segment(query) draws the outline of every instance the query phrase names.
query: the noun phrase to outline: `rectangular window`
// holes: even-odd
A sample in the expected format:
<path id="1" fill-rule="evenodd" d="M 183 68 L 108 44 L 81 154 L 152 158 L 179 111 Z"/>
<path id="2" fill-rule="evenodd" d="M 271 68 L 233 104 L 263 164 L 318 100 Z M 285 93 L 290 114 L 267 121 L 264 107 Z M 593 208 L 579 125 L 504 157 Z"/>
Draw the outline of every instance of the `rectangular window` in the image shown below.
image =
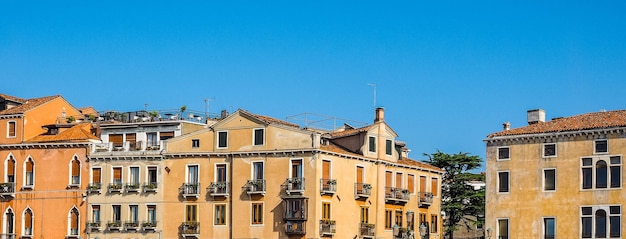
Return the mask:
<path id="1" fill-rule="evenodd" d="M 302 167 L 302 159 L 293 159 L 295 160 L 291 160 L 291 177 L 294 178 L 300 178 L 303 176 Z"/>
<path id="2" fill-rule="evenodd" d="M 252 203 L 252 224 L 263 224 L 263 203 Z"/>
<path id="3" fill-rule="evenodd" d="M 436 178 L 432 178 L 431 181 L 431 191 L 433 195 L 433 196 L 437 196 L 438 194 L 438 179 Z"/>
<path id="4" fill-rule="evenodd" d="M 543 157 L 555 157 L 557 154 L 557 147 L 555 143 L 551 143 L 547 144 L 544 144 L 543 147 Z"/>
<path id="5" fill-rule="evenodd" d="M 392 155 L 392 140 L 386 140 L 386 155 Z"/>
<path id="6" fill-rule="evenodd" d="M 369 223 L 369 208 L 367 207 L 361 207 L 360 210 L 360 222 L 365 224 Z"/>
<path id="7" fill-rule="evenodd" d="M 122 147 L 123 145 L 123 134 L 109 134 L 109 142 L 113 144 L 113 147 Z"/>
<path id="8" fill-rule="evenodd" d="M 610 172 L 610 187 L 613 188 L 617 188 L 621 187 L 621 157 L 619 156 L 612 156 L 614 157 L 610 157 L 609 164 Z"/>
<path id="9" fill-rule="evenodd" d="M 199 179 L 198 181 L 198 165 L 187 165 L 187 183 L 194 184 L 194 183 L 198 183 Z"/>
<path id="10" fill-rule="evenodd" d="M 411 194 L 414 194 L 415 192 L 415 185 L 414 187 L 415 180 L 415 176 L 411 174 L 408 174 L 407 177 L 407 188 Z"/>
<path id="11" fill-rule="evenodd" d="M 132 222 L 138 222 L 138 214 L 139 214 L 138 210 L 138 206 L 136 205 L 129 205 L 129 220 Z"/>
<path id="12" fill-rule="evenodd" d="M 167 140 L 174 137 L 174 135 L 175 135 L 173 131 L 168 131 L 170 132 L 160 132 L 159 135 L 159 140 L 162 141 Z"/>
<path id="13" fill-rule="evenodd" d="M 140 181 L 139 171 L 139 167 L 136 167 L 132 166 L 134 167 L 129 167 L 129 183 L 133 185 L 139 185 Z"/>
<path id="14" fill-rule="evenodd" d="M 94 184 L 100 184 L 101 182 L 101 168 L 92 168 L 92 177 L 91 182 Z"/>
<path id="15" fill-rule="evenodd" d="M 198 139 L 192 139 L 192 146 L 190 147 L 195 148 L 199 148 L 200 146 L 200 140 Z"/>
<path id="16" fill-rule="evenodd" d="M 151 222 L 155 222 L 157 219 L 156 205 L 147 205 L 147 221 Z"/>
<path id="17" fill-rule="evenodd" d="M 385 209 L 385 229 L 392 229 L 393 225 L 392 218 L 392 210 Z"/>
<path id="18" fill-rule="evenodd" d="M 254 162 L 253 165 L 253 172 L 252 179 L 255 180 L 260 180 L 264 179 L 264 163 L 262 162 Z"/>
<path id="19" fill-rule="evenodd" d="M 369 152 L 376 152 L 376 138 L 372 136 L 370 136 L 369 139 Z"/>
<path id="20" fill-rule="evenodd" d="M 147 169 L 147 174 L 148 172 L 147 179 L 148 183 L 156 184 L 158 181 L 157 171 L 157 167 L 151 166 L 150 165 Z"/>
<path id="21" fill-rule="evenodd" d="M 100 222 L 100 205 L 92 205 L 92 218 L 91 218 L 93 222 L 98 223 Z"/>
<path id="22" fill-rule="evenodd" d="M 228 132 L 226 131 L 219 131 L 218 134 L 218 148 L 227 148 L 228 146 Z"/>
<path id="23" fill-rule="evenodd" d="M 25 185 L 23 186 L 31 186 L 31 188 L 34 184 L 34 167 L 33 169 L 34 164 L 32 160 L 32 159 L 29 158 L 25 163 Z"/>
<path id="24" fill-rule="evenodd" d="M 543 219 L 544 227 L 544 239 L 555 239 L 555 218 L 545 218 Z"/>
<path id="25" fill-rule="evenodd" d="M 509 192 L 509 172 L 505 171 L 506 172 L 498 172 L 498 192 L 503 193 Z"/>
<path id="26" fill-rule="evenodd" d="M 593 159 L 591 158 L 582 158 L 582 188 L 585 189 L 591 189 L 592 187 L 593 181 L 593 177 L 592 173 L 593 169 Z"/>
<path id="27" fill-rule="evenodd" d="M 498 150 L 498 160 L 506 160 L 510 159 L 510 148 L 508 147 L 499 147 Z"/>
<path id="28" fill-rule="evenodd" d="M 427 215 L 424 213 L 420 213 L 419 215 L 419 219 L 420 219 L 419 223 L 420 227 L 422 225 L 426 226 L 430 224 L 428 223 L 427 219 Z"/>
<path id="29" fill-rule="evenodd" d="M 215 206 L 215 216 L 214 225 L 226 225 L 226 205 L 224 204 L 218 204 L 216 205 Z"/>
<path id="30" fill-rule="evenodd" d="M 399 172 L 396 172 L 395 185 L 396 188 L 403 188 L 403 173 Z"/>
<path id="31" fill-rule="evenodd" d="M 498 227 L 497 238 L 500 239 L 509 239 L 509 220 L 507 219 L 498 219 Z"/>
<path id="32" fill-rule="evenodd" d="M 254 129 L 254 137 L 253 142 L 255 146 L 264 145 L 264 129 Z"/>
<path id="33" fill-rule="evenodd" d="M 11 138 L 16 137 L 16 123 L 15 121 L 11 121 L 9 122 L 7 127 L 8 129 L 7 133 L 7 137 Z"/>
<path id="34" fill-rule="evenodd" d="M 149 132 L 151 133 L 146 133 L 147 139 L 147 147 L 150 148 L 158 146 L 158 142 L 157 133 L 155 132 Z"/>
<path id="35" fill-rule="evenodd" d="M 226 182 L 227 180 L 227 175 L 226 164 L 216 164 L 216 182 Z"/>
<path id="36" fill-rule="evenodd" d="M 122 182 L 122 168 L 120 167 L 117 167 L 113 168 L 113 183 L 116 184 L 121 184 Z"/>
<path id="37" fill-rule="evenodd" d="M 556 169 L 544 169 L 544 191 L 555 191 L 556 189 Z"/>
<path id="38" fill-rule="evenodd" d="M 403 212 L 400 210 L 396 210 L 395 213 L 395 225 L 397 225 L 399 227 L 403 227 Z"/>
<path id="39" fill-rule="evenodd" d="M 112 205 L 112 209 L 113 215 L 112 213 L 112 218 L 114 222 L 120 222 L 121 220 L 121 206 L 119 205 Z"/>
<path id="40" fill-rule="evenodd" d="M 419 192 L 427 192 L 427 178 L 424 176 L 420 176 L 419 187 Z"/>
<path id="41" fill-rule="evenodd" d="M 186 205 L 186 222 L 197 222 L 197 205 Z"/>
<path id="42" fill-rule="evenodd" d="M 595 140 L 594 143 L 594 153 L 598 154 L 607 153 L 608 153 L 608 141 L 606 140 Z"/>
<path id="43" fill-rule="evenodd" d="M 438 231 L 438 216 L 436 215 L 431 215 L 431 226 L 430 233 L 437 233 Z"/>
<path id="44" fill-rule="evenodd" d="M 331 206 L 330 202 L 322 202 L 322 220 L 330 220 L 331 216 Z"/>

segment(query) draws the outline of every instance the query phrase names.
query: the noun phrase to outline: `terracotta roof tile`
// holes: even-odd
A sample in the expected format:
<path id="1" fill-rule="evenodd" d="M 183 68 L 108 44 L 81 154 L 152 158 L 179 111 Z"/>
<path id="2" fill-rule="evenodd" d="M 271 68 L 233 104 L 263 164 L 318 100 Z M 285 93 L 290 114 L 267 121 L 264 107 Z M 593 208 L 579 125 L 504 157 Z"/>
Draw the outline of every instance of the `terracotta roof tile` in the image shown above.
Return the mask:
<path id="1" fill-rule="evenodd" d="M 56 95 L 54 96 L 49 96 L 37 98 L 28 99 L 23 102 L 23 104 L 12 108 L 1 111 L 0 110 L 0 115 L 18 114 L 26 112 L 54 99 L 60 97 L 60 95 Z"/>
<path id="2" fill-rule="evenodd" d="M 404 158 L 399 159 L 398 162 L 400 164 L 419 167 L 421 168 L 425 168 L 438 171 L 443 171 L 442 169 L 427 163 L 417 161 L 412 159 L 406 158 L 402 157 Z"/>
<path id="3" fill-rule="evenodd" d="M 556 119 L 546 122 L 541 122 L 523 127 L 502 131 L 490 134 L 486 137 L 490 138 L 501 136 L 506 136 L 532 134 L 549 133 L 585 130 L 609 128 L 626 126 L 626 110 L 616 110 L 618 111 L 597 112 L 584 114 Z"/>
<path id="4" fill-rule="evenodd" d="M 4 98 L 4 99 L 16 102 L 23 103 L 27 100 L 25 99 L 24 99 L 16 97 L 3 94 L 0 94 L 0 97 Z"/>
<path id="5" fill-rule="evenodd" d="M 299 128 L 299 125 L 285 121 L 270 117 L 261 115 L 251 114 L 252 115 L 258 119 L 268 124 L 279 124 L 294 127 Z"/>
<path id="6" fill-rule="evenodd" d="M 328 134 L 333 138 L 337 138 L 349 136 L 358 134 L 363 132 L 367 132 L 373 125 L 370 125 L 359 128 L 353 129 L 348 129 L 340 131 L 332 132 Z"/>
<path id="7" fill-rule="evenodd" d="M 99 140 L 99 138 L 95 136 L 90 133 L 92 125 L 91 123 L 82 123 L 75 125 L 68 129 L 56 135 L 49 135 L 43 134 L 32 138 L 26 141 L 28 142 L 84 142 L 90 140 Z"/>
<path id="8" fill-rule="evenodd" d="M 442 169 L 427 163 L 417 161 L 412 159 L 406 158 L 402 158 L 397 161 L 398 165 L 399 164 L 411 166 L 438 171 L 442 171 Z M 358 157 L 364 157 L 363 155 L 357 154 L 349 151 L 343 148 L 331 143 L 330 145 L 322 145 L 321 144 L 320 149 L 327 151 L 349 155 L 350 155 Z"/>

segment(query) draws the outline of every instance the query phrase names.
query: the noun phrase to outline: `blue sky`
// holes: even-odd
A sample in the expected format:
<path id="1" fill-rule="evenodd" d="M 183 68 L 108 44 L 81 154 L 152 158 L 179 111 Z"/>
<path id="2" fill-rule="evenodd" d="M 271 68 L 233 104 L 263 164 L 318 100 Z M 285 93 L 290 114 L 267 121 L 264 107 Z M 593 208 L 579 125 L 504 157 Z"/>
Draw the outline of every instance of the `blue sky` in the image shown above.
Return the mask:
<path id="1" fill-rule="evenodd" d="M 438 149 L 448 153 L 467 152 L 484 158 L 485 146 L 482 141 L 487 134 L 501 130 L 503 121 L 510 121 L 514 128 L 526 125 L 526 110 L 538 108 L 546 109 L 548 119 L 596 111 L 624 109 L 626 78 L 626 1 L 564 1 L 560 2 L 526 1 L 518 3 L 502 1 L 401 1 L 383 2 L 361 1 L 222 1 L 218 2 L 102 1 L 47 2 L 1 1 L 0 9 L 0 92 L 24 98 L 61 94 L 77 107 L 93 106 L 98 110 L 130 111 L 144 109 L 176 109 L 185 104 L 189 109 L 204 111 L 204 98 L 211 98 L 210 111 L 245 109 L 254 113 L 281 118 L 306 112 L 328 115 L 370 123 L 374 118 L 373 88 L 367 84 L 376 84 L 378 106 L 385 107 L 387 121 L 412 150 L 411 158 L 424 159 L 421 153 L 433 153 Z"/>

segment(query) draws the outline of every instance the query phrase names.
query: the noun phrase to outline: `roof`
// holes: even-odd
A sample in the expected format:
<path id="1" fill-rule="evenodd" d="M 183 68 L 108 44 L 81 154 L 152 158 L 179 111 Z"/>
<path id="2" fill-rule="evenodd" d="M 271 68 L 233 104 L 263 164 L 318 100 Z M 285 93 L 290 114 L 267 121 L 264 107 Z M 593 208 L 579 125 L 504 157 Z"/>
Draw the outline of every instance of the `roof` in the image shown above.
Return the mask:
<path id="1" fill-rule="evenodd" d="M 421 162 L 411 159 L 403 157 L 397 161 L 397 164 L 405 165 L 410 166 L 439 171 L 442 171 L 442 169 L 427 163 Z M 328 145 L 322 145 L 321 144 L 320 149 L 327 151 L 349 155 L 359 157 L 364 157 L 363 155 L 357 154 L 349 151 L 335 144 L 331 143 Z"/>
<path id="2" fill-rule="evenodd" d="M 61 97 L 60 95 L 56 95 L 54 96 L 49 96 L 24 100 L 22 99 L 16 98 L 14 99 L 22 100 L 23 103 L 21 105 L 14 107 L 1 111 L 0 110 L 0 115 L 19 114 L 24 113 L 41 105 L 59 97 Z"/>
<path id="3" fill-rule="evenodd" d="M 364 132 L 366 132 L 371 129 L 374 125 L 370 125 L 359 128 L 353 129 L 348 129 L 340 131 L 332 132 L 328 134 L 333 138 L 337 138 L 355 135 Z"/>
<path id="4" fill-rule="evenodd" d="M 611 111 L 589 113 L 556 119 L 546 122 L 540 122 L 523 127 L 502 131 L 490 134 L 486 137 L 490 138 L 501 136 L 507 136 L 533 134 L 550 133 L 574 131 L 611 128 L 614 127 L 621 127 L 626 126 L 626 110 L 619 110 L 615 111 Z"/>
<path id="5" fill-rule="evenodd" d="M 7 100 L 20 103 L 24 103 L 26 100 L 27 99 L 18 98 L 16 97 L 3 94 L 0 94 L 0 98 L 1 97 Z"/>
<path id="6" fill-rule="evenodd" d="M 423 168 L 425 168 L 438 171 L 444 171 L 440 168 L 427 163 L 421 162 L 408 158 L 403 157 L 398 160 L 398 164 L 402 164 L 412 166 Z"/>
<path id="7" fill-rule="evenodd" d="M 90 123 L 81 123 L 75 125 L 68 129 L 63 131 L 56 135 L 49 135 L 45 134 L 39 135 L 27 140 L 27 142 L 71 142 L 93 140 L 100 140 L 99 138 L 91 134 L 91 130 L 92 124 Z"/>

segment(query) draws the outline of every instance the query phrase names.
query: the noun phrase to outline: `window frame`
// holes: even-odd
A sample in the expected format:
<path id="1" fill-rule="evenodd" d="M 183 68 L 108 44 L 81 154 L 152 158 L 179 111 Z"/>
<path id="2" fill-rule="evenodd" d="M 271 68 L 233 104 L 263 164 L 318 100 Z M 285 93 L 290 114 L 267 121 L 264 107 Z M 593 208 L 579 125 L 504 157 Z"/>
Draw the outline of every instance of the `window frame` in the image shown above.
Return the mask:
<path id="1" fill-rule="evenodd" d="M 377 152 L 376 147 L 376 137 L 374 136 L 368 136 L 368 152 L 371 153 L 375 153 Z"/>
<path id="2" fill-rule="evenodd" d="M 80 187 L 82 182 L 82 172 L 81 167 L 83 166 L 81 161 L 78 155 L 74 154 L 69 162 L 69 183 L 68 185 L 72 187 Z M 78 176 L 74 176 L 73 173 L 73 164 L 76 160 L 78 163 Z M 73 179 L 74 177 L 78 177 L 78 180 L 77 178 L 78 183 L 73 183 Z"/>
<path id="3" fill-rule="evenodd" d="M 579 217 L 580 221 L 580 238 L 595 238 L 597 229 L 596 220 L 596 214 L 600 209 L 606 212 L 605 216 L 606 220 L 605 222 L 606 226 L 605 230 L 606 236 L 600 238 L 622 238 L 622 234 L 621 225 L 623 221 L 622 218 L 623 210 L 621 205 L 617 204 L 608 204 L 604 205 L 581 205 Z M 612 217 L 618 217 L 620 223 L 617 223 L 617 227 L 619 230 L 619 236 L 611 236 L 611 223 L 610 221 Z M 589 237 L 583 237 L 584 229 L 583 218 L 587 218 L 591 220 L 591 229 Z M 619 213 L 611 213 L 611 207 L 619 207 Z M 583 208 L 589 208 L 592 212 L 589 214 L 584 214 Z"/>
<path id="4" fill-rule="evenodd" d="M 110 183 L 118 183 L 122 185 L 123 185 L 124 182 L 123 177 L 123 166 L 111 166 L 111 170 L 110 175 L 111 173 Z M 120 182 L 116 182 L 115 173 L 115 169 L 116 169 L 119 168 L 120 170 L 120 176 L 119 178 Z"/>
<path id="5" fill-rule="evenodd" d="M 622 189 L 622 181 L 623 173 L 621 172 L 623 169 L 623 159 L 622 155 L 600 155 L 598 156 L 588 156 L 580 157 L 580 169 L 579 173 L 580 181 L 580 190 L 584 191 L 595 190 L 618 190 Z M 599 161 L 603 161 L 606 165 L 606 187 L 598 187 L 597 183 L 598 179 L 597 170 L 598 169 L 597 165 Z M 590 175 L 591 179 L 589 188 L 585 186 L 585 170 L 590 170 Z M 616 171 L 619 175 L 614 176 L 612 168 L 619 167 Z M 591 160 L 591 165 L 584 165 L 584 162 L 586 159 Z M 614 187 L 613 180 L 619 180 L 619 185 L 615 186 Z M 619 163 L 613 163 L 612 160 L 614 158 L 619 158 Z"/>
<path id="6" fill-rule="evenodd" d="M 130 184 L 142 185 L 141 184 L 141 167 L 137 165 L 131 165 L 129 166 L 128 167 L 128 178 L 127 182 Z M 133 169 L 136 169 L 137 173 L 136 178 L 136 180 L 133 179 Z"/>
<path id="7" fill-rule="evenodd" d="M 542 191 L 547 192 L 555 192 L 557 188 L 557 169 L 555 168 L 544 168 L 542 171 L 542 183 L 543 181 L 542 187 Z M 546 189 L 547 185 L 546 183 L 547 183 L 546 171 L 554 171 L 553 180 L 554 189 Z"/>
<path id="8" fill-rule="evenodd" d="M 265 145 L 265 128 L 253 128 L 252 131 L 252 145 L 255 146 L 261 146 Z M 262 133 L 260 141 L 261 141 L 260 144 L 257 144 L 257 137 L 256 132 L 258 131 L 262 131 Z"/>
<path id="9" fill-rule="evenodd" d="M 510 146 L 500 146 L 502 147 L 497 147 L 496 154 L 496 161 L 509 161 L 511 158 L 510 151 Z M 501 158 L 500 151 L 502 149 L 507 149 L 507 157 L 505 158 Z"/>
<path id="10" fill-rule="evenodd" d="M 558 147 L 557 143 L 544 143 L 542 146 L 542 157 L 545 158 L 553 158 L 558 157 Z M 547 150 L 545 149 L 549 146 L 554 146 L 554 150 L 553 155 L 546 155 Z"/>
<path id="11" fill-rule="evenodd" d="M 185 204 L 184 222 L 188 223 L 193 222 L 199 222 L 199 217 L 198 212 L 199 208 L 197 204 L 187 204 L 186 206 Z M 192 219 L 193 220 L 188 220 L 188 219 Z M 189 213 L 192 212 L 192 214 Z"/>
<path id="12" fill-rule="evenodd" d="M 157 220 L 158 214 L 157 207 L 158 209 L 157 204 L 146 204 L 146 221 L 151 222 L 156 222 Z M 154 215 L 151 216 L 151 212 L 152 210 Z M 152 208 L 153 210 L 150 209 Z"/>
<path id="13" fill-rule="evenodd" d="M 594 139 L 593 150 L 594 154 L 608 154 L 609 152 L 609 143 L 608 139 L 596 139 L 595 141 Z M 598 150 L 598 143 L 600 142 L 605 142 L 606 146 L 606 151 L 601 152 L 599 151 Z"/>
<path id="14" fill-rule="evenodd" d="M 15 179 L 16 174 L 16 170 L 17 170 L 15 166 L 17 162 L 17 161 L 11 152 L 7 155 L 7 157 L 4 162 L 4 182 L 9 183 L 9 182 L 16 183 L 16 177 Z M 13 161 L 13 172 L 10 172 L 9 169 L 9 162 L 12 161 Z M 8 177 L 12 175 L 12 179 Z"/>
<path id="15" fill-rule="evenodd" d="M 386 207 L 385 212 L 385 222 L 384 226 L 385 230 L 392 230 L 393 228 L 393 210 L 391 209 L 387 209 Z"/>
<path id="16" fill-rule="evenodd" d="M 497 193 L 500 194 L 509 194 L 511 190 L 510 189 L 511 175 L 509 170 L 504 170 L 502 171 L 497 171 Z M 507 184 L 506 191 L 501 191 L 502 187 L 501 186 L 501 181 L 500 174 L 503 174 L 501 173 L 506 173 L 507 175 Z"/>
<path id="17" fill-rule="evenodd" d="M 9 120 L 11 121 L 7 121 L 7 126 L 6 137 L 9 138 L 16 138 L 17 136 L 17 121 L 13 120 Z M 11 129 L 11 125 L 13 125 L 13 134 L 12 136 L 10 131 Z"/>
<path id="18" fill-rule="evenodd" d="M 392 156 L 393 154 L 393 141 L 389 139 L 386 139 L 385 142 L 385 154 L 388 156 Z"/>
<path id="19" fill-rule="evenodd" d="M 33 189 L 35 186 L 35 174 L 36 176 L 35 169 L 35 163 L 31 156 L 29 154 L 23 164 L 23 172 L 24 170 L 23 177 L 23 184 L 22 188 L 29 189 Z M 32 164 L 31 181 L 32 181 L 31 184 L 28 184 L 28 178 L 27 163 L 30 161 Z"/>
<path id="20" fill-rule="evenodd" d="M 81 231 L 81 218 L 80 220 L 81 215 L 79 214 L 81 214 L 79 209 L 75 207 L 73 207 L 69 210 L 68 215 L 68 223 L 67 227 L 68 233 L 66 234 L 72 236 L 76 236 L 80 235 Z M 75 211 L 77 215 L 76 222 L 76 233 L 72 233 L 72 215 L 73 211 Z"/>
<path id="21" fill-rule="evenodd" d="M 219 227 L 227 226 L 227 218 L 228 214 L 227 210 L 227 204 L 223 203 L 217 203 L 219 204 L 214 204 L 213 210 L 214 208 L 213 219 L 213 226 L 221 226 Z M 218 218 L 218 207 L 222 208 L 220 212 L 221 212 L 222 216 L 223 216 L 220 221 L 217 221 L 221 218 Z"/>
<path id="22" fill-rule="evenodd" d="M 216 139 L 217 137 L 216 144 L 216 148 L 219 149 L 227 149 L 228 147 L 228 141 L 229 135 L 227 130 L 216 131 Z M 224 134 L 225 138 L 225 144 L 223 147 L 221 144 L 221 135 Z"/>
<path id="23" fill-rule="evenodd" d="M 496 238 L 501 239 L 507 239 L 511 238 L 510 235 L 510 229 L 511 227 L 509 218 L 497 218 L 496 221 Z M 501 221 L 506 221 L 507 230 L 507 234 L 505 238 L 503 238 L 501 237 L 500 224 Z"/>
<path id="24" fill-rule="evenodd" d="M 363 223 L 368 224 L 369 222 L 369 206 L 360 205 L 360 223 Z"/>
<path id="25" fill-rule="evenodd" d="M 199 148 L 200 146 L 200 139 L 191 139 L 191 148 Z"/>
<path id="26" fill-rule="evenodd" d="M 145 182 L 148 183 L 156 183 L 158 186 L 159 178 L 159 166 L 157 165 L 146 165 L 145 167 L 146 173 L 146 177 Z M 152 170 L 153 169 L 154 169 L 156 178 L 156 182 L 151 182 L 150 177 L 150 173 Z"/>
<path id="27" fill-rule="evenodd" d="M 251 202 L 251 226 L 263 226 L 264 224 L 264 212 L 265 214 L 264 202 L 260 201 L 262 202 Z M 258 208 L 260 208 L 260 215 L 259 213 Z"/>
<path id="28" fill-rule="evenodd" d="M 321 219 L 324 220 L 332 220 L 332 205 L 330 201 L 321 201 Z"/>
<path id="29" fill-rule="evenodd" d="M 251 161 L 251 171 L 250 178 L 253 180 L 264 180 L 265 178 L 265 162 L 262 160 Z M 260 179 L 256 173 L 256 165 L 259 164 L 261 165 L 261 176 Z"/>
<path id="30" fill-rule="evenodd" d="M 557 225 L 556 217 L 543 217 L 542 219 L 543 227 L 542 238 L 545 239 L 556 239 L 557 231 Z M 547 228 L 546 220 L 551 220 L 549 219 L 553 220 L 553 226 L 552 230 L 554 233 L 555 234 L 551 237 L 548 237 L 547 232 L 548 226 Z"/>
<path id="31" fill-rule="evenodd" d="M 214 166 L 214 178 L 213 182 L 229 182 L 229 175 L 228 164 L 226 163 L 215 163 Z M 221 166 L 225 167 L 224 168 L 224 181 L 218 181 L 220 180 L 218 177 L 218 168 Z"/>
<path id="32" fill-rule="evenodd" d="M 25 236 L 34 236 L 34 211 L 28 206 L 23 210 L 22 215 L 22 228 L 21 226 L 22 234 Z M 26 226 L 27 222 L 26 217 L 27 212 L 30 212 L 30 217 L 31 215 L 30 222 L 30 232 L 29 234 L 26 230 L 27 228 Z"/>

